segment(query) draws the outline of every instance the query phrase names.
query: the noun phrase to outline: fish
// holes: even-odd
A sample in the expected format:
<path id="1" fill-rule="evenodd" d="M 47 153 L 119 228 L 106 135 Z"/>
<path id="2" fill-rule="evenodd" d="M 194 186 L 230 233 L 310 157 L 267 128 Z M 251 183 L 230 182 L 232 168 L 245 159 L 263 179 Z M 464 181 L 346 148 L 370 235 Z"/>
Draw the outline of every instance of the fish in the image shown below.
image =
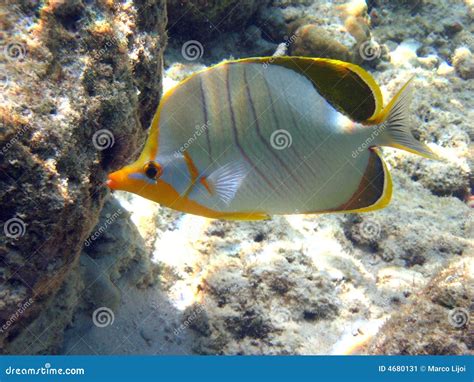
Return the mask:
<path id="1" fill-rule="evenodd" d="M 392 198 L 392 182 L 390 173 L 379 148 L 385 146 L 394 147 L 431 159 L 440 159 L 427 145 L 415 139 L 410 130 L 409 110 L 413 92 L 412 79 L 408 80 L 385 107 L 380 89 L 373 77 L 358 65 L 333 59 L 286 56 L 249 58 L 222 62 L 190 76 L 179 83 L 162 97 L 151 123 L 150 131 L 142 152 L 136 161 L 108 175 L 107 185 L 111 189 L 131 192 L 170 208 L 187 213 L 216 219 L 235 220 L 255 220 L 268 219 L 273 215 L 370 212 L 386 207 Z"/>

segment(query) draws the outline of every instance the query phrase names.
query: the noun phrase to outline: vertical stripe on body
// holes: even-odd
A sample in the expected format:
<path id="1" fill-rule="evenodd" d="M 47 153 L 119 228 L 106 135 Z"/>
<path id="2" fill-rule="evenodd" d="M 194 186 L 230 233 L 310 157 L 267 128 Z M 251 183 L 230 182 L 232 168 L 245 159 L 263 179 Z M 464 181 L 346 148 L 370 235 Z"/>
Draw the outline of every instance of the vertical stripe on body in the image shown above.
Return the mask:
<path id="1" fill-rule="evenodd" d="M 202 104 L 203 114 L 205 127 L 205 131 L 207 147 L 208 154 L 209 158 L 209 162 L 212 163 L 212 148 L 210 140 L 210 133 L 209 129 L 210 121 L 208 116 L 208 112 L 205 92 L 203 82 L 202 76 L 199 76 L 199 84 Z"/>
<path id="2" fill-rule="evenodd" d="M 271 189 L 275 189 L 275 187 L 266 176 L 253 161 L 246 152 L 241 145 L 239 141 L 239 136 L 237 127 L 236 122 L 235 115 L 232 103 L 231 89 L 230 80 L 230 70 L 229 65 L 226 65 L 226 82 L 227 98 L 229 106 L 231 121 L 231 126 L 235 143 L 239 150 L 242 155 L 245 159 L 251 166 L 256 173 L 260 176 Z"/>
<path id="3" fill-rule="evenodd" d="M 291 169 L 281 158 L 275 151 L 270 142 L 270 139 L 264 137 L 260 128 L 259 122 L 259 118 L 257 115 L 250 87 L 248 80 L 248 76 L 246 66 L 244 68 L 244 80 L 250 107 L 252 112 L 253 117 L 255 120 L 255 126 L 258 136 L 264 147 L 278 162 L 286 172 L 299 186 L 303 191 L 305 188 L 300 179 L 293 174 L 294 170 Z M 263 75 L 264 82 L 266 83 L 266 87 L 268 95 L 268 99 L 270 103 L 271 111 L 275 120 L 274 130 L 280 129 L 277 116 L 275 110 L 275 106 L 266 80 Z"/>

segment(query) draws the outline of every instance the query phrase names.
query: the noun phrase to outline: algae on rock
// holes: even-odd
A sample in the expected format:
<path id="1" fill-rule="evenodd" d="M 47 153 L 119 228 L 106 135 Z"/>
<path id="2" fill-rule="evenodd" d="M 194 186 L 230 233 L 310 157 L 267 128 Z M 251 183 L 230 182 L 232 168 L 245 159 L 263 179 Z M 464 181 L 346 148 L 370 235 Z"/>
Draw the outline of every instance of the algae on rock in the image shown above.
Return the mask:
<path id="1" fill-rule="evenodd" d="M 51 343 L 39 344 L 30 349 L 19 334 L 33 327 L 63 283 L 77 268 L 78 259 L 85 239 L 96 223 L 107 191 L 104 184 L 107 172 L 121 166 L 137 155 L 161 93 L 161 76 L 162 54 L 166 41 L 165 26 L 166 15 L 164 0 L 137 0 L 125 3 L 94 1 L 86 5 L 81 1 L 60 1 L 30 2 L 25 0 L 2 5 L 1 13 L 5 46 L 2 68 L 5 77 L 0 106 L 2 115 L 0 165 L 0 198 L 1 202 L 0 223 L 3 229 L 0 238 L 0 322 L 4 325 L 0 334 L 1 352 L 41 352 L 51 349 Z M 35 302 L 18 315 L 18 305 L 31 298 Z M 63 322 L 53 330 L 61 331 L 68 322 Z"/>
<path id="2" fill-rule="evenodd" d="M 399 312 L 395 312 L 389 320 L 383 325 L 378 334 L 368 345 L 367 353 L 372 354 L 437 355 L 457 355 L 474 354 L 474 341 L 472 329 L 474 324 L 472 320 L 474 309 L 472 299 L 474 295 L 474 254 L 471 247 L 470 258 L 456 260 L 448 267 L 435 276 L 423 290 L 412 298 Z"/>
<path id="3" fill-rule="evenodd" d="M 223 32 L 244 30 L 248 22 L 260 7 L 265 6 L 268 0 L 208 0 L 204 1 L 194 0 L 167 0 L 169 19 L 169 27 L 172 35 L 178 34 L 183 37 L 190 39 L 201 40 L 207 40 L 220 36 Z"/>

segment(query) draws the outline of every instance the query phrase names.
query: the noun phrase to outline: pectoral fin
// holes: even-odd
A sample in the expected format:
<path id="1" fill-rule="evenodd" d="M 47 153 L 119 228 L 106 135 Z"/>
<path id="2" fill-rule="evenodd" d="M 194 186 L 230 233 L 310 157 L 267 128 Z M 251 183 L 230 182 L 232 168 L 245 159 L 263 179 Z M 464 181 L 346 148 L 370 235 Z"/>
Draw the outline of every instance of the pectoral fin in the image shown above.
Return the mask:
<path id="1" fill-rule="evenodd" d="M 215 192 L 216 196 L 226 204 L 230 204 L 242 182 L 247 174 L 248 173 L 247 168 L 243 162 L 240 161 L 236 162 L 231 162 L 217 169 L 217 170 L 210 174 L 207 180 L 211 189 Z"/>
<path id="2" fill-rule="evenodd" d="M 207 176 L 203 175 L 193 188 L 189 194 L 190 198 L 200 202 L 203 199 L 216 199 L 212 202 L 218 204 L 223 202 L 225 205 L 229 205 L 234 198 L 243 181 L 248 173 L 248 169 L 243 161 L 232 161 L 218 168 Z"/>

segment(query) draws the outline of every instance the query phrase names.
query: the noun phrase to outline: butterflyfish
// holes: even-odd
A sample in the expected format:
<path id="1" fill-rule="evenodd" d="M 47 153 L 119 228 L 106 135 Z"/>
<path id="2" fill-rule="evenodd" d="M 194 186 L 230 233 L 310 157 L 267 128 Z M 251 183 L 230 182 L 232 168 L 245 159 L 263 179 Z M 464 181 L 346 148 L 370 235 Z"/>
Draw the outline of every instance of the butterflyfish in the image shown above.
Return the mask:
<path id="1" fill-rule="evenodd" d="M 138 160 L 109 175 L 107 184 L 111 189 L 131 192 L 176 210 L 212 218 L 239 220 L 259 220 L 274 215 L 373 211 L 388 206 L 392 193 L 391 176 L 378 147 L 390 146 L 433 159 L 437 158 L 429 147 L 415 139 L 410 132 L 409 111 L 412 89 L 410 79 L 384 108 L 381 90 L 371 75 L 359 66 L 338 60 L 300 57 L 264 57 L 227 61 L 191 75 L 164 95 L 152 120 L 149 136 Z"/>

